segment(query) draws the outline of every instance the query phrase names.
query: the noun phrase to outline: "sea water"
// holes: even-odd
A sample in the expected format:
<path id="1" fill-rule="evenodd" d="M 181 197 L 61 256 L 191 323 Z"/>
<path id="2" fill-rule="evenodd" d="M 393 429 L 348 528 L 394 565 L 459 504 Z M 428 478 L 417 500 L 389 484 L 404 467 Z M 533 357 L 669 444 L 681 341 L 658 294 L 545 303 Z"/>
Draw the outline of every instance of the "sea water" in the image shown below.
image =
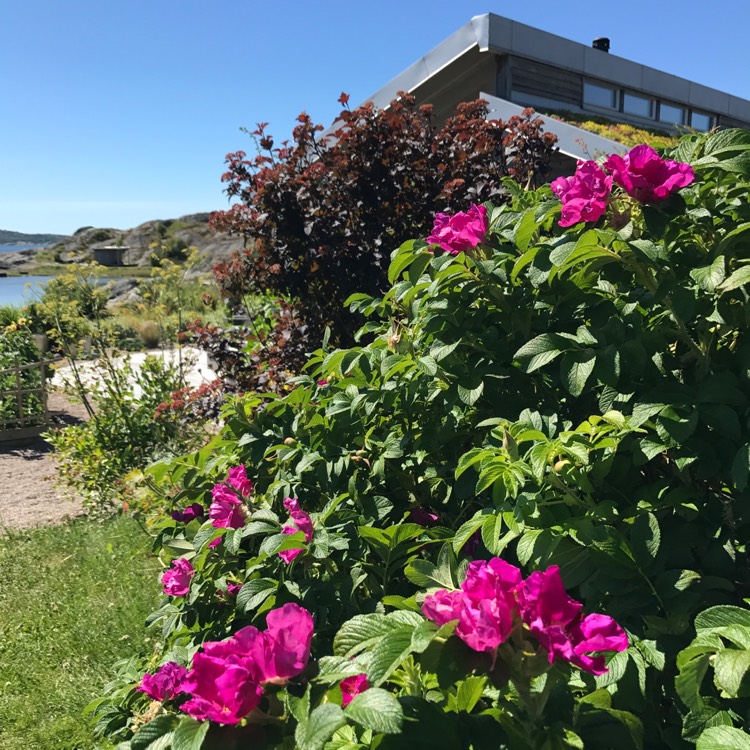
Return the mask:
<path id="1" fill-rule="evenodd" d="M 53 277 L 45 276 L 14 276 L 12 277 L 0 277 L 0 306 L 9 305 L 17 306 L 21 307 L 40 298 L 42 293 L 42 289 L 40 285 L 46 282 Z"/>

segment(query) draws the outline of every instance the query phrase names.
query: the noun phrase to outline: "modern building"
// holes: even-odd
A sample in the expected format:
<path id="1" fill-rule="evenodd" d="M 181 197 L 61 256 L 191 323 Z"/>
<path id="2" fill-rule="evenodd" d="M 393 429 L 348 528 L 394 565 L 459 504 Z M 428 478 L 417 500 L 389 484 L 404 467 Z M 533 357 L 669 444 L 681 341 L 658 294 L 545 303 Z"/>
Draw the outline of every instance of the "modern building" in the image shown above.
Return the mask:
<path id="1" fill-rule="evenodd" d="M 369 98 L 383 108 L 401 91 L 411 92 L 419 103 L 432 103 L 437 120 L 448 118 L 458 103 L 482 97 L 490 102 L 493 116 L 504 120 L 530 106 L 539 112 L 596 117 L 657 131 L 676 132 L 681 128 L 707 130 L 713 127 L 750 127 L 750 101 L 611 54 L 608 39 L 599 39 L 587 46 L 494 14 L 486 14 L 475 17 Z M 545 130 L 556 133 L 561 154 L 575 158 L 589 158 L 597 152 L 610 152 L 620 145 L 555 119 L 545 117 Z"/>

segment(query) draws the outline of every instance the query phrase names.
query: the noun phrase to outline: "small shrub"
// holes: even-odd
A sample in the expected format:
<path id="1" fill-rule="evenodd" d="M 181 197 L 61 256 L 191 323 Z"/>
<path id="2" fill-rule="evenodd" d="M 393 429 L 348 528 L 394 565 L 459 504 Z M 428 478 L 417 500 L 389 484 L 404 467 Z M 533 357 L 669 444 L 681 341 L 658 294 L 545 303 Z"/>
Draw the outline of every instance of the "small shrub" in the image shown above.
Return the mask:
<path id="1" fill-rule="evenodd" d="M 153 349 L 158 347 L 161 341 L 162 333 L 162 328 L 156 321 L 150 320 L 144 320 L 136 323 L 135 326 L 137 332 L 146 348 Z"/>
<path id="2" fill-rule="evenodd" d="M 82 386 L 93 413 L 88 422 L 56 430 L 46 435 L 58 455 L 61 478 L 66 485 L 81 495 L 91 510 L 109 509 L 116 501 L 123 478 L 130 470 L 143 468 L 157 457 L 189 447 L 200 429 L 199 425 L 178 424 L 178 419 L 169 414 L 155 420 L 156 409 L 176 391 L 184 387 L 181 368 L 156 357 L 147 357 L 139 371 L 135 372 L 128 359 L 114 360 L 105 356 L 96 363 L 96 377 L 77 389 L 71 386 L 71 395 L 80 397 Z"/>
<path id="3" fill-rule="evenodd" d="M 245 236 L 252 248 L 215 268 L 216 277 L 232 303 L 238 304 L 245 293 L 271 293 L 292 300 L 305 330 L 307 352 L 319 345 L 328 326 L 334 343 L 349 343 L 363 319 L 343 313 L 343 303 L 352 292 L 380 293 L 387 287 L 386 272 L 390 250 L 415 233 L 427 235 L 435 209 L 455 211 L 486 200 L 501 202 L 508 197 L 501 178 L 508 175 L 522 185 L 542 181 L 556 138 L 542 133 L 531 109 L 505 122 L 488 119 L 488 104 L 481 100 L 459 105 L 454 116 L 438 127 L 433 124 L 431 106 L 416 106 L 413 97 L 402 92 L 385 110 L 378 110 L 370 103 L 351 111 L 344 108 L 330 136 L 317 135 L 324 129 L 302 113 L 291 143 L 276 147 L 262 124 L 251 134 L 257 142 L 258 155 L 250 159 L 241 151 L 227 156 L 228 172 L 223 176 L 229 196 L 241 201 L 228 210 L 211 215 L 213 226 Z M 294 370 L 291 359 L 285 369 Z M 339 100 L 346 106 L 347 95 Z"/>

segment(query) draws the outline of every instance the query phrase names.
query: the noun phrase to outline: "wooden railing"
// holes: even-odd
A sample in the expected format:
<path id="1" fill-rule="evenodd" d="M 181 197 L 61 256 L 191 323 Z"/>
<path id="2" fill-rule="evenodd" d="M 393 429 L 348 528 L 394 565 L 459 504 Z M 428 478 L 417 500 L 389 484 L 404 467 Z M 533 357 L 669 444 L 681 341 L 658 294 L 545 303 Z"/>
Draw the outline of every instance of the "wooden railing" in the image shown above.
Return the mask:
<path id="1" fill-rule="evenodd" d="M 0 370 L 0 441 L 16 440 L 39 436 L 49 424 L 46 382 L 46 360 L 33 363 L 18 365 Z M 13 384 L 11 388 L 6 388 L 9 382 Z M 33 376 L 38 369 L 38 377 Z"/>

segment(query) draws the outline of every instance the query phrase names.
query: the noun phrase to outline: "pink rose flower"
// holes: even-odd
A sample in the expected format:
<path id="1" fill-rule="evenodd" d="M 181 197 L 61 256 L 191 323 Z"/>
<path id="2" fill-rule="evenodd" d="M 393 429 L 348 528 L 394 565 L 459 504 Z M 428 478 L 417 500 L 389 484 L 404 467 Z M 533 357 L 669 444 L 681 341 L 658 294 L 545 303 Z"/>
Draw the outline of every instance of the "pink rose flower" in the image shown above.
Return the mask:
<path id="1" fill-rule="evenodd" d="M 342 707 L 346 707 L 352 701 L 354 697 L 370 688 L 366 674 L 362 673 L 361 674 L 345 678 L 340 684 L 342 695 Z"/>
<path id="2" fill-rule="evenodd" d="M 175 597 L 186 595 L 189 590 L 190 582 L 195 573 L 193 566 L 186 558 L 180 558 L 172 561 L 171 568 L 166 570 L 162 576 L 163 589 L 165 594 Z"/>
<path id="3" fill-rule="evenodd" d="M 581 613 L 583 605 L 568 596 L 559 574 L 559 566 L 551 566 L 545 572 L 537 571 L 529 576 L 518 590 L 519 608 L 522 620 L 541 645 L 547 650 L 550 664 L 558 657 L 596 676 L 607 672 L 604 656 L 590 657 L 590 653 L 602 651 L 622 651 L 628 648 L 628 639 L 621 627 L 611 618 L 605 615 L 590 614 L 583 618 Z"/>
<path id="4" fill-rule="evenodd" d="M 174 662 L 167 662 L 158 669 L 153 675 L 145 673 L 137 690 L 146 694 L 153 700 L 160 701 L 169 700 L 182 691 L 182 685 L 188 673 L 187 669 Z"/>
<path id="5" fill-rule="evenodd" d="M 190 693 L 190 699 L 181 706 L 182 710 L 198 720 L 208 719 L 225 724 L 236 724 L 258 705 L 262 696 L 264 683 L 283 683 L 302 672 L 309 661 L 314 622 L 309 611 L 292 602 L 268 613 L 266 631 L 262 632 L 252 626 L 246 626 L 224 641 L 204 643 L 203 652 L 196 654 L 193 660 L 193 667 L 181 687 L 182 691 Z"/>
<path id="6" fill-rule="evenodd" d="M 246 468 L 243 464 L 230 469 L 228 475 L 228 484 L 234 488 L 243 497 L 247 498 L 253 489 L 253 482 L 247 477 Z"/>
<path id="7" fill-rule="evenodd" d="M 486 208 L 481 205 L 472 204 L 468 212 L 459 212 L 451 216 L 444 213 L 437 213 L 434 220 L 433 230 L 426 240 L 429 244 L 438 244 L 445 252 L 455 255 L 473 249 L 478 245 L 485 242 L 489 228 L 489 222 Z"/>
<path id="8" fill-rule="evenodd" d="M 196 502 L 185 508 L 184 511 L 172 511 L 171 516 L 176 522 L 188 523 L 195 519 L 202 519 L 205 515 L 205 508 L 201 504 Z"/>
<path id="9" fill-rule="evenodd" d="M 426 597 L 422 609 L 425 616 L 440 626 L 452 620 L 458 620 L 455 633 L 471 648 L 477 651 L 494 651 L 512 632 L 515 607 L 515 591 L 522 581 L 521 570 L 497 558 L 488 561 L 475 561 L 470 564 L 460 591 L 440 590 Z"/>
<path id="10" fill-rule="evenodd" d="M 611 173 L 615 183 L 622 187 L 630 196 L 643 203 L 657 203 L 665 200 L 676 191 L 691 184 L 695 179 L 694 169 L 688 164 L 662 159 L 652 147 L 644 144 L 635 147 L 628 153 L 622 156 L 616 154 L 610 155 L 604 165 L 605 169 Z"/>
<path id="11" fill-rule="evenodd" d="M 203 653 L 197 653 L 193 658 L 192 669 L 182 687 L 183 691 L 190 693 L 191 699 L 182 704 L 180 709 L 197 720 L 206 720 L 233 725 L 238 723 L 245 716 L 258 706 L 263 692 L 258 679 L 258 673 L 252 662 L 233 656 L 226 658 L 219 658 Z"/>
<path id="12" fill-rule="evenodd" d="M 608 176 L 593 160 L 583 162 L 579 160 L 575 175 L 568 177 L 559 177 L 551 183 L 552 192 L 562 201 L 562 211 L 559 225 L 565 227 L 582 222 L 592 222 L 597 220 L 605 213 L 612 186 L 612 177 Z"/>
<path id="13" fill-rule="evenodd" d="M 425 597 L 422 607 L 422 611 L 425 616 L 440 627 L 448 622 L 459 619 L 462 609 L 464 596 L 461 591 L 452 591 L 441 589 Z"/>
<path id="14" fill-rule="evenodd" d="M 208 548 L 214 548 L 220 546 L 223 540 L 224 539 L 220 536 L 208 543 Z"/>
<path id="15" fill-rule="evenodd" d="M 213 501 L 210 506 L 209 511 L 209 517 L 214 528 L 241 528 L 245 523 L 245 518 L 242 508 L 242 503 L 235 492 L 225 484 L 216 484 L 212 489 L 212 493 Z"/>
<path id="16" fill-rule="evenodd" d="M 281 533 L 287 535 L 302 531 L 304 534 L 306 544 L 312 540 L 314 531 L 311 517 L 305 512 L 300 509 L 299 502 L 296 498 L 286 498 L 283 503 L 285 508 L 290 512 L 291 524 L 287 524 L 282 528 Z M 278 554 L 287 564 L 291 563 L 294 559 L 302 553 L 302 549 L 281 550 Z"/>

